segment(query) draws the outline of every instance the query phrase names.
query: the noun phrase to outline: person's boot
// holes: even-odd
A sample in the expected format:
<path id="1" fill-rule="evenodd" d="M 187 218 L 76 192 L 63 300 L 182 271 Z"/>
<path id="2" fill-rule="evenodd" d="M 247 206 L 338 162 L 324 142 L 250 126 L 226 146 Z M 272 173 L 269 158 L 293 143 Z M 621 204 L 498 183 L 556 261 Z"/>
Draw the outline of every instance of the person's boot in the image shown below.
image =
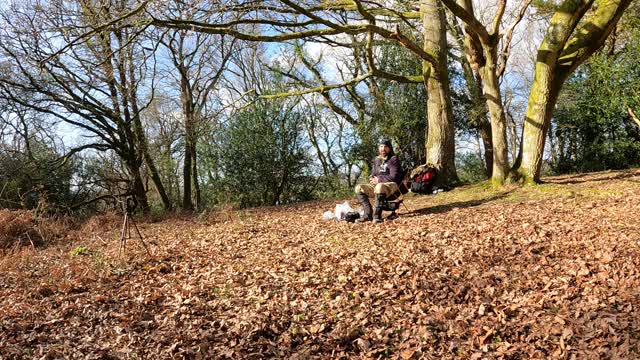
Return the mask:
<path id="1" fill-rule="evenodd" d="M 360 204 L 362 208 L 364 213 L 362 217 L 361 217 L 355 220 L 359 223 L 363 222 L 370 221 L 372 220 L 372 208 L 367 195 L 363 193 L 357 193 L 356 197 Z"/>
<path id="2" fill-rule="evenodd" d="M 384 220 L 382 220 L 383 203 L 385 200 L 385 194 L 376 194 L 376 199 L 375 208 L 373 216 L 373 222 L 376 223 L 380 223 Z"/>

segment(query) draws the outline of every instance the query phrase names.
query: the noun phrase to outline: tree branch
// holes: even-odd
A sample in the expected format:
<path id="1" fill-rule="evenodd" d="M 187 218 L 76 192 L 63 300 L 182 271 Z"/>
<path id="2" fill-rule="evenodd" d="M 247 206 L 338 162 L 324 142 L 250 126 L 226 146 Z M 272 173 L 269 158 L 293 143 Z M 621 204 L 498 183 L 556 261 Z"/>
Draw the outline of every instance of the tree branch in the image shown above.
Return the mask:
<path id="1" fill-rule="evenodd" d="M 471 13 L 462 7 L 453 0 L 440 0 L 454 15 L 462 20 L 466 24 L 468 28 L 476 34 L 482 42 L 484 44 L 490 44 L 490 35 L 487 31 L 483 24 Z"/>
<path id="2" fill-rule="evenodd" d="M 526 11 L 533 0 L 524 0 L 519 12 L 514 22 L 507 30 L 505 34 L 503 39 L 502 50 L 500 56 L 500 63 L 499 67 L 497 71 L 497 76 L 501 78 L 506 68 L 506 66 L 510 53 L 511 48 L 510 47 L 515 27 L 520 23 L 526 13 Z"/>
<path id="3" fill-rule="evenodd" d="M 636 125 L 640 128 L 640 120 L 637 116 L 633 110 L 630 106 L 627 106 L 627 112 Z"/>
<path id="4" fill-rule="evenodd" d="M 507 1 L 505 0 L 499 0 L 498 9 L 492 23 L 491 30 L 491 34 L 494 35 L 499 33 L 500 24 L 506 8 L 506 5 Z"/>
<path id="5" fill-rule="evenodd" d="M 139 5 L 131 11 L 110 21 L 106 23 L 91 29 L 90 31 L 86 32 L 69 42 L 64 46 L 50 55 L 46 58 L 41 61 L 46 62 L 51 59 L 58 56 L 63 53 L 68 49 L 80 42 L 81 42 L 99 32 L 117 24 L 124 20 L 134 16 L 143 11 L 150 0 L 143 0 Z"/>
<path id="6" fill-rule="evenodd" d="M 68 152 L 64 155 L 53 161 L 61 163 L 57 167 L 61 167 L 65 165 L 73 155 L 88 149 L 93 149 L 103 151 L 112 150 L 111 146 L 104 144 L 99 144 L 93 143 L 95 144 L 88 144 L 73 148 Z"/>
<path id="7" fill-rule="evenodd" d="M 543 41 L 539 48 L 537 62 L 543 62 L 549 65 L 555 64 L 559 57 L 561 52 L 580 20 L 591 6 L 594 0 L 564 0 L 552 17 Z"/>
<path id="8" fill-rule="evenodd" d="M 331 90 L 345 87 L 359 83 L 373 75 L 372 73 L 368 73 L 361 76 L 345 82 L 339 84 L 323 85 L 316 87 L 298 91 L 282 93 L 264 95 L 260 95 L 260 98 L 267 99 L 272 99 L 286 97 L 294 96 L 298 96 L 311 93 L 322 93 L 327 92 Z"/>
<path id="9" fill-rule="evenodd" d="M 575 33 L 566 43 L 557 61 L 558 65 L 562 68 L 564 74 L 569 74 L 578 66 L 582 63 L 598 49 L 600 48 L 615 26 L 625 10 L 630 4 L 632 0 L 597 0 L 595 6 L 595 11 L 591 14 L 588 17 L 575 32 Z"/>

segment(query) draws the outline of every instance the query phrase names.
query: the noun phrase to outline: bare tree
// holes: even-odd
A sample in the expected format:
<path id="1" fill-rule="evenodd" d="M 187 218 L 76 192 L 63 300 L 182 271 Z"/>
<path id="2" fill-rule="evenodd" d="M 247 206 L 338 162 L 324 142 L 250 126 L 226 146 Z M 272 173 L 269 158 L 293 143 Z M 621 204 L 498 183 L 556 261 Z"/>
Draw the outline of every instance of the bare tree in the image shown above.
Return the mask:
<path id="1" fill-rule="evenodd" d="M 440 167 L 442 172 L 441 180 L 452 183 L 457 181 L 454 160 L 454 136 L 446 67 L 446 41 L 443 9 L 436 1 L 426 0 L 414 4 L 390 3 L 383 1 L 363 1 L 355 0 L 351 2 L 295 1 L 282 0 L 278 1 L 258 1 L 240 4 L 232 1 L 221 1 L 214 4 L 201 4 L 200 10 L 209 14 L 218 14 L 216 23 L 168 16 L 162 7 L 150 8 L 147 15 L 151 24 L 160 27 L 189 30 L 210 34 L 229 35 L 242 40 L 265 42 L 281 42 L 299 39 L 307 39 L 335 46 L 351 47 L 350 43 L 341 41 L 341 35 L 361 35 L 366 37 L 364 58 L 368 66 L 368 71 L 340 83 L 326 84 L 293 92 L 285 95 L 301 95 L 314 92 L 326 93 L 333 90 L 356 85 L 370 78 L 386 78 L 394 81 L 412 83 L 423 83 L 431 90 L 429 97 L 432 111 L 428 112 L 430 128 L 426 144 L 428 161 Z M 375 45 L 381 41 L 394 42 L 409 49 L 417 58 L 425 62 L 422 74 L 398 74 L 381 70 L 374 60 Z M 413 32 L 405 34 L 397 25 L 406 24 Z"/>
<path id="2" fill-rule="evenodd" d="M 179 99 L 175 99 L 170 93 L 157 89 L 152 102 L 142 115 L 143 124 L 149 140 L 149 149 L 158 168 L 158 172 L 160 176 L 172 203 L 180 203 L 181 199 L 181 191 L 179 161 L 182 150 L 180 144 L 184 136 L 181 124 L 182 119 L 180 115 L 180 103 Z"/>
<path id="3" fill-rule="evenodd" d="M 482 85 L 482 95 L 485 99 L 491 125 L 491 144 L 493 148 L 492 181 L 495 185 L 502 185 L 509 173 L 507 134 L 507 125 L 500 85 L 500 78 L 505 70 L 510 51 L 512 38 L 514 29 L 524 16 L 531 0 L 524 0 L 514 16 L 513 23 L 502 32 L 501 28 L 507 5 L 507 0 L 499 0 L 495 14 L 488 28 L 475 16 L 472 0 L 439 0 L 457 17 L 465 24 L 464 31 L 464 44 L 465 54 L 470 65 L 478 73 L 478 78 L 473 81 Z"/>
<path id="4" fill-rule="evenodd" d="M 198 179 L 197 152 L 197 146 L 200 124 L 204 119 L 204 110 L 209 98 L 219 83 L 222 77 L 232 53 L 236 42 L 233 38 L 223 35 L 211 35 L 179 29 L 170 29 L 161 36 L 160 41 L 169 51 L 169 56 L 177 74 L 176 79 L 180 89 L 180 96 L 184 121 L 184 141 L 185 145 L 183 169 L 183 194 L 182 207 L 188 211 L 194 208 L 192 197 L 192 183 L 195 191 L 196 209 L 201 208 L 202 198 Z M 193 19 L 198 8 L 176 0 L 168 9 L 171 16 L 187 19 Z"/>
<path id="5" fill-rule="evenodd" d="M 148 50 L 139 42 L 138 32 L 131 28 L 111 28 L 105 32 L 94 32 L 85 37 L 87 29 L 130 11 L 126 1 L 110 3 L 96 3 L 82 0 L 74 2 L 39 4 L 24 3 L 22 7 L 16 5 L 2 12 L 3 27 L 0 42 L 0 49 L 3 60 L 8 62 L 12 71 L 0 77 L 0 94 L 3 98 L 55 118 L 77 129 L 84 141 L 70 150 L 63 160 L 76 153 L 89 149 L 100 151 L 114 151 L 126 166 L 130 180 L 130 189 L 143 211 L 149 212 L 147 190 L 141 169 L 145 162 L 166 208 L 170 210 L 171 204 L 163 187 L 147 148 L 147 141 L 139 115 L 149 103 L 140 103 L 140 93 L 147 88 L 146 98 L 151 99 L 153 84 L 148 83 L 147 74 L 154 69 L 147 66 L 149 58 L 153 55 L 154 49 Z M 84 42 L 73 42 L 83 36 Z"/>

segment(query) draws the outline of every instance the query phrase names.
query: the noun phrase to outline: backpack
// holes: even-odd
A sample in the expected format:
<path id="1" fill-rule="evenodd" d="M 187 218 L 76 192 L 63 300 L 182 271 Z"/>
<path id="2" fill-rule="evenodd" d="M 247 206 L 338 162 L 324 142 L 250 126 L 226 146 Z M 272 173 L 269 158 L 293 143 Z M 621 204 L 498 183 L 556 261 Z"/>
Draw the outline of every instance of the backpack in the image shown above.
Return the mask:
<path id="1" fill-rule="evenodd" d="M 437 169 L 429 164 L 425 164 L 420 166 L 412 171 L 410 178 L 411 184 L 410 188 L 413 193 L 426 194 L 432 193 L 435 182 L 437 175 Z"/>

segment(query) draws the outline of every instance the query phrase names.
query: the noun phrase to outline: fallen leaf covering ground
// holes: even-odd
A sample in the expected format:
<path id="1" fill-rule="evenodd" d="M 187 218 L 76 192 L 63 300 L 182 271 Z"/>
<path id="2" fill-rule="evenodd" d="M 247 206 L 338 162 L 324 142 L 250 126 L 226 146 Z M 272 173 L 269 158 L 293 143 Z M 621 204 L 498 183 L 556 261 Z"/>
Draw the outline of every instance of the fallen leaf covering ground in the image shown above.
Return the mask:
<path id="1" fill-rule="evenodd" d="M 640 332 L 638 315 L 640 280 L 640 170 L 546 178 L 547 184 L 531 188 L 510 188 L 497 191 L 478 185 L 430 196 L 408 198 L 399 219 L 379 225 L 322 221 L 322 213 L 336 202 L 318 202 L 284 207 L 221 212 L 198 218 L 175 218 L 156 223 L 139 224 L 154 256 L 151 260 L 136 240 L 130 240 L 124 256 L 118 256 L 120 218 L 114 215 L 94 218 L 75 237 L 43 248 L 28 248 L 0 259 L 0 358 L 85 358 L 89 359 L 250 358 L 363 358 L 438 359 L 442 358 L 567 359 L 638 358 Z"/>

